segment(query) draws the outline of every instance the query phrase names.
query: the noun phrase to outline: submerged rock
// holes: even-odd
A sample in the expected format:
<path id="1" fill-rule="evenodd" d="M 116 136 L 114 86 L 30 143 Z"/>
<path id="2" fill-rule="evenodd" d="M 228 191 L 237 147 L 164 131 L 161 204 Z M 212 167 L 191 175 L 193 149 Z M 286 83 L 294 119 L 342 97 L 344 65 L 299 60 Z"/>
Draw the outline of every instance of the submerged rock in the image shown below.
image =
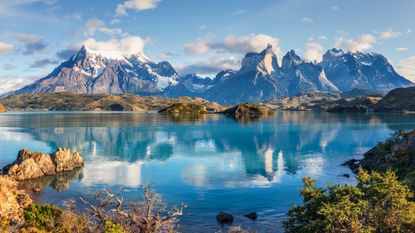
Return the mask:
<path id="1" fill-rule="evenodd" d="M 257 218 L 258 217 L 256 212 L 252 212 L 248 214 L 243 215 L 246 217 L 252 220 L 256 220 Z"/>
<path id="2" fill-rule="evenodd" d="M 3 168 L 3 173 L 14 179 L 19 181 L 54 175 L 61 172 L 67 171 L 71 171 L 77 168 L 83 167 L 84 163 L 83 159 L 78 152 L 73 152 L 72 153 L 70 149 L 60 148 L 49 155 L 38 152 L 30 152 L 27 148 L 19 151 L 17 158 L 13 163 L 8 165 Z"/>
<path id="3" fill-rule="evenodd" d="M 216 217 L 217 221 L 224 224 L 228 223 L 232 223 L 233 221 L 233 217 L 232 215 L 222 211 L 218 213 Z"/>

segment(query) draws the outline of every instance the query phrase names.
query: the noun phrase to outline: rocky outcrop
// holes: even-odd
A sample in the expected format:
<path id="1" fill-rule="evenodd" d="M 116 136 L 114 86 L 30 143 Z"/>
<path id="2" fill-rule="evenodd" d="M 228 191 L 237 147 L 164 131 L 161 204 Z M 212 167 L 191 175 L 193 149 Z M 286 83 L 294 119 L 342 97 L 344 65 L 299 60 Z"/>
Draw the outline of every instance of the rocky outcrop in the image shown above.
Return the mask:
<path id="1" fill-rule="evenodd" d="M 77 168 L 83 167 L 84 163 L 83 159 L 78 152 L 73 152 L 72 153 L 70 149 L 60 148 L 49 155 L 38 152 L 31 152 L 27 149 L 24 149 L 19 152 L 16 160 L 12 164 L 8 165 L 3 168 L 3 173 L 8 176 L 18 181 L 20 181 L 42 177 L 47 176 L 55 175 L 59 173 L 67 171 L 71 171 Z"/>
<path id="2" fill-rule="evenodd" d="M 272 111 L 268 108 L 259 104 L 256 104 L 244 103 L 235 106 L 224 111 L 223 112 L 225 115 L 234 117 L 238 118 L 253 117 L 257 117 L 266 116 L 272 114 Z"/>
<path id="3" fill-rule="evenodd" d="M 0 220 L 8 222 L 9 221 L 15 223 L 23 223 L 23 212 L 24 208 L 28 207 L 32 202 L 28 194 L 24 191 L 18 189 L 18 183 L 8 177 L 4 176 L 0 176 Z"/>
<path id="4" fill-rule="evenodd" d="M 361 167 L 369 171 L 373 170 L 383 172 L 390 170 L 394 171 L 400 179 L 414 189 L 415 187 L 415 130 L 409 132 L 405 131 L 401 131 L 397 132 L 384 142 L 379 144 L 364 154 L 363 159 L 359 160 L 354 159 L 348 161 L 344 164 L 356 172 L 360 166 Z"/>
<path id="5" fill-rule="evenodd" d="M 6 112 L 7 110 L 4 106 L 4 105 L 0 103 L 0 112 Z"/>

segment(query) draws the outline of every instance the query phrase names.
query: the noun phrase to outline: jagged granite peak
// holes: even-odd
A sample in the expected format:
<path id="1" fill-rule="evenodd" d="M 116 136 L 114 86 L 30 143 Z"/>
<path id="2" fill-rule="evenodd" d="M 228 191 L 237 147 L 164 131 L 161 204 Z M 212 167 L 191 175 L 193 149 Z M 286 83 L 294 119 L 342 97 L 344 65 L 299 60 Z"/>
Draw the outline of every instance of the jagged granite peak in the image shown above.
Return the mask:
<path id="1" fill-rule="evenodd" d="M 282 60 L 282 68 L 285 69 L 289 69 L 300 64 L 304 63 L 303 59 L 296 54 L 294 50 L 290 50 L 286 55 L 285 54 Z"/>
<path id="2" fill-rule="evenodd" d="M 274 72 L 278 71 L 279 67 L 277 57 L 275 53 L 271 44 L 268 44 L 267 48 L 263 50 L 263 51 L 259 53 L 251 52 L 246 54 L 242 61 L 242 65 L 240 71 L 238 71 L 242 74 L 254 71 L 257 75 L 266 76 L 272 75 Z"/>
<path id="3" fill-rule="evenodd" d="M 67 92 L 85 94 L 115 94 L 128 93 L 146 95 L 161 95 L 164 89 L 169 86 L 177 84 L 179 76 L 172 66 L 167 62 L 161 62 L 157 64 L 148 59 L 144 54 L 138 52 L 134 55 L 121 57 L 111 54 L 93 50 L 83 45 L 80 50 L 68 60 L 59 65 L 54 71 L 44 78 L 24 87 L 14 93 L 18 94 L 39 93 Z"/>
<path id="4" fill-rule="evenodd" d="M 328 79 L 342 91 L 349 91 L 355 88 L 370 90 L 385 93 L 395 88 L 410 86 L 414 84 L 398 74 L 383 55 L 375 53 L 351 52 L 346 52 L 336 49 L 331 49 L 324 54 L 322 62 L 320 64 L 324 69 Z"/>

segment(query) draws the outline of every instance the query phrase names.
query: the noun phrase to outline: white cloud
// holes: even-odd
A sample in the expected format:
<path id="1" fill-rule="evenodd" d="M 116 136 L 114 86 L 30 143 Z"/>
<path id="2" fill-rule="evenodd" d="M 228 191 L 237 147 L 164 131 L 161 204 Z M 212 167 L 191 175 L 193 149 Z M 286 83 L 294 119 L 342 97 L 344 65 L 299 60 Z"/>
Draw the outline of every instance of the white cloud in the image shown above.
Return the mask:
<path id="1" fill-rule="evenodd" d="M 11 75 L 0 75 L 0 93 L 4 93 L 15 90 L 19 89 L 24 86 L 38 79 L 40 77 L 35 76 L 27 77 L 22 77 Z"/>
<path id="2" fill-rule="evenodd" d="M 222 58 L 212 57 L 205 60 L 197 61 L 191 64 L 180 66 L 177 67 L 178 72 L 182 74 L 197 73 L 195 74 L 204 75 L 214 75 L 218 73 L 220 71 L 229 69 L 236 70 L 240 68 L 240 59 L 232 56 L 227 56 L 229 57 L 220 57 Z"/>
<path id="3" fill-rule="evenodd" d="M 203 54 L 209 52 L 211 48 L 210 47 L 209 43 L 205 41 L 196 41 L 198 42 L 189 43 L 184 45 L 184 48 L 187 53 L 196 54 Z"/>
<path id="4" fill-rule="evenodd" d="M 413 82 L 415 82 L 415 56 L 411 56 L 411 57 L 406 58 L 399 61 L 396 67 L 399 74 L 400 74 L 406 78 Z"/>
<path id="5" fill-rule="evenodd" d="M 323 35 L 320 35 L 320 37 L 319 35 L 317 39 L 321 41 L 323 40 L 327 40 L 328 39 L 327 36 Z"/>
<path id="6" fill-rule="evenodd" d="M 217 41 L 201 40 L 191 43 L 185 44 L 184 46 L 186 53 L 200 54 L 204 54 L 215 50 L 221 53 L 227 52 L 234 53 L 238 53 L 243 54 L 249 52 L 257 52 L 261 51 L 266 48 L 267 45 L 270 44 L 279 52 L 279 39 L 265 34 L 251 34 L 246 36 L 239 36 L 231 35 L 227 36 L 221 41 Z"/>
<path id="7" fill-rule="evenodd" d="M 116 15 L 119 16 L 124 16 L 128 15 L 126 11 L 129 9 L 139 11 L 147 10 L 156 8 L 161 0 L 128 0 L 121 4 L 118 4 L 116 10 Z"/>
<path id="8" fill-rule="evenodd" d="M 382 32 L 378 35 L 380 35 L 380 38 L 387 40 L 387 39 L 391 39 L 397 37 L 401 35 L 401 32 L 397 31 L 392 30 L 394 29 L 389 29 L 389 30 Z"/>
<path id="9" fill-rule="evenodd" d="M 335 47 L 338 48 L 344 49 L 352 52 L 361 51 L 366 51 L 372 48 L 374 46 L 372 45 L 376 43 L 376 39 L 377 38 L 372 35 L 368 34 L 365 34 L 353 39 L 348 39 L 340 38 L 336 39 L 335 43 Z"/>
<path id="10" fill-rule="evenodd" d="M 339 9 L 340 8 L 336 5 L 335 5 L 330 8 L 334 11 L 338 11 Z"/>
<path id="11" fill-rule="evenodd" d="M 303 23 L 313 23 L 314 21 L 314 19 L 307 17 L 303 17 L 302 20 Z"/>
<path id="12" fill-rule="evenodd" d="M 6 55 L 11 54 L 14 50 L 14 46 L 12 44 L 8 44 L 0 41 L 0 55 Z"/>
<path id="13" fill-rule="evenodd" d="M 136 36 L 128 36 L 124 38 L 119 40 L 117 39 L 113 39 L 105 41 L 98 41 L 93 38 L 90 38 L 83 42 L 84 45 L 102 55 L 108 57 L 119 59 L 123 58 L 124 56 L 128 57 L 135 54 L 143 53 L 144 47 L 146 42 L 140 37 Z"/>
<path id="14" fill-rule="evenodd" d="M 324 51 L 324 47 L 320 44 L 319 43 L 311 42 L 306 45 L 306 50 L 304 54 L 304 59 L 311 62 L 320 62 L 322 59 Z"/>
<path id="15" fill-rule="evenodd" d="M 396 51 L 402 52 L 403 51 L 407 51 L 408 49 L 409 48 L 399 47 L 395 49 L 397 50 Z"/>
<path id="16" fill-rule="evenodd" d="M 89 36 L 93 36 L 97 33 L 101 33 L 106 34 L 111 36 L 118 35 L 122 34 L 122 30 L 118 28 L 109 28 L 107 27 L 105 22 L 97 18 L 93 18 L 93 19 L 88 20 L 85 25 L 86 30 L 85 33 L 85 34 Z"/>

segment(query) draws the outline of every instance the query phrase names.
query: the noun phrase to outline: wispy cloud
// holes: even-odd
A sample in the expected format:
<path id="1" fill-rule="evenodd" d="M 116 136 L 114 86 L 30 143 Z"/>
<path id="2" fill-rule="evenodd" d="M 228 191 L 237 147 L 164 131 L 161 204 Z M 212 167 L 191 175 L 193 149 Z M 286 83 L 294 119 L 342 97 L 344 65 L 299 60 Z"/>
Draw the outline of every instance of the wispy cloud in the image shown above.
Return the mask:
<path id="1" fill-rule="evenodd" d="M 234 16 L 244 14 L 247 12 L 243 9 L 239 9 L 235 10 L 232 14 Z"/>
<path id="2" fill-rule="evenodd" d="M 390 30 L 384 31 L 379 33 L 380 37 L 381 38 L 386 40 L 398 37 L 399 36 L 402 34 L 401 32 L 393 30 L 394 29 L 388 29 Z"/>
<path id="3" fill-rule="evenodd" d="M 376 42 L 376 37 L 370 34 L 366 34 L 359 36 L 356 38 L 351 39 L 337 38 L 335 42 L 335 47 L 343 49 L 354 52 L 359 51 L 366 51 L 372 48 L 373 46 Z"/>
<path id="4" fill-rule="evenodd" d="M 324 51 L 324 47 L 321 44 L 313 42 L 311 42 L 306 45 L 306 50 L 304 54 L 304 59 L 311 62 L 320 62 L 322 59 Z"/>
<path id="5" fill-rule="evenodd" d="M 303 17 L 302 20 L 302 22 L 307 24 L 312 23 L 314 23 L 314 19 L 313 19 L 309 17 Z"/>
<path id="6" fill-rule="evenodd" d="M 14 46 L 11 44 L 5 43 L 0 41 L 0 55 L 7 55 L 11 54 L 14 50 Z"/>
<path id="7" fill-rule="evenodd" d="M 102 33 L 111 36 L 119 35 L 123 34 L 122 30 L 119 28 L 111 28 L 107 27 L 105 22 L 97 18 L 93 18 L 93 19 L 88 20 L 85 25 L 85 34 L 88 36 L 93 36 L 98 33 Z"/>
<path id="8" fill-rule="evenodd" d="M 140 11 L 152 9 L 156 8 L 161 1 L 162 0 L 128 0 L 121 4 L 118 4 L 116 10 L 116 15 L 119 16 L 124 16 L 128 15 L 127 12 L 127 10 L 131 10 Z"/>
<path id="9" fill-rule="evenodd" d="M 400 47 L 396 48 L 396 51 L 403 52 L 404 51 L 408 51 L 408 48 L 403 47 Z"/>
<path id="10" fill-rule="evenodd" d="M 39 36 L 31 34 L 19 33 L 14 33 L 13 32 L 12 37 L 18 40 L 20 44 L 20 51 L 25 55 L 31 55 L 38 52 L 44 51 L 48 46 L 48 44 L 42 40 Z"/>
<path id="11" fill-rule="evenodd" d="M 39 59 L 41 60 L 37 60 L 33 62 L 30 66 L 30 68 L 42 68 L 50 65 L 54 65 L 58 63 L 56 60 L 48 59 Z"/>

